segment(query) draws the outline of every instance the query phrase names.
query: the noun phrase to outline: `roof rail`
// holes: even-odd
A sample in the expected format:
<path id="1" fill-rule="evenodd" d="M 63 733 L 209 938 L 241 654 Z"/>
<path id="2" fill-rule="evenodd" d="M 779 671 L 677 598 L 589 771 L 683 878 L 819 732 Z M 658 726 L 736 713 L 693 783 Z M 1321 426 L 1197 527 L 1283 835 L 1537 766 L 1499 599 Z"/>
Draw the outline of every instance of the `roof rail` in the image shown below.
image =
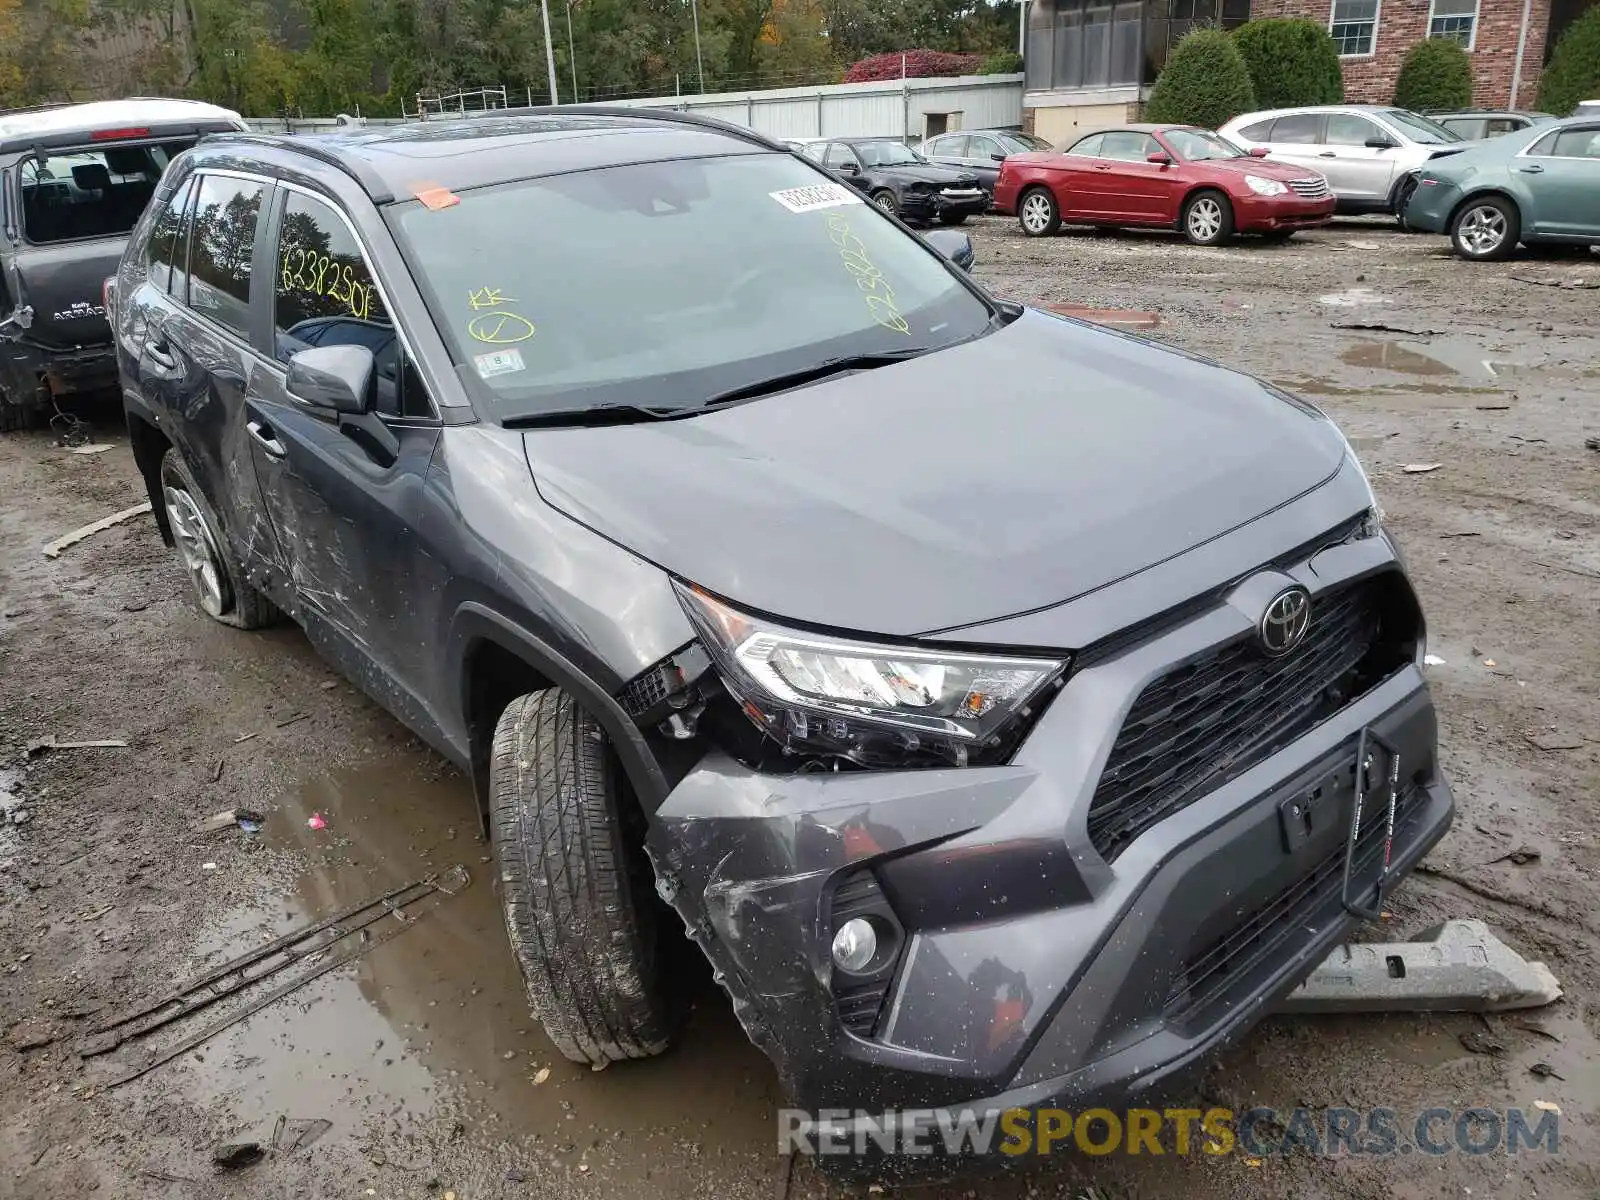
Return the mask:
<path id="1" fill-rule="evenodd" d="M 703 128 L 727 134 L 769 149 L 782 150 L 787 149 L 776 141 L 749 128 L 714 118 L 669 108 L 629 107 L 570 104 L 553 106 L 528 106 L 472 111 L 459 115 L 469 120 L 521 115 L 571 115 L 615 118 L 624 115 Z"/>
<path id="2" fill-rule="evenodd" d="M 258 133 L 241 133 L 221 134 L 207 140 L 208 145 L 252 144 L 287 150 L 302 154 L 339 169 L 360 184 L 376 204 L 391 203 L 395 197 L 389 185 L 375 172 L 359 159 L 340 155 L 326 143 L 314 138 Z"/>

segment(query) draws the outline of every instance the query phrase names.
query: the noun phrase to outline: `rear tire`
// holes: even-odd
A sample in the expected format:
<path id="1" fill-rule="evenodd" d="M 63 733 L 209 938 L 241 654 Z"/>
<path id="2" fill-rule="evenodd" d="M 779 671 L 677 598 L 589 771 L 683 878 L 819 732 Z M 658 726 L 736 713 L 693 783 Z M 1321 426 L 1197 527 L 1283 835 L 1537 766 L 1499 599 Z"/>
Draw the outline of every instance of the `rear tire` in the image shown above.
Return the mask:
<path id="1" fill-rule="evenodd" d="M 1025 235 L 1032 237 L 1044 237 L 1056 235 L 1061 225 L 1061 215 L 1056 199 L 1047 187 L 1035 186 L 1022 193 L 1018 200 L 1017 209 L 1019 224 Z"/>
<path id="2" fill-rule="evenodd" d="M 1232 236 L 1234 229 L 1234 218 L 1231 204 L 1226 195 L 1220 191 L 1208 189 L 1196 193 L 1184 204 L 1181 220 L 1182 230 L 1190 243 L 1199 246 L 1216 246 L 1227 242 Z"/>
<path id="3" fill-rule="evenodd" d="M 1487 196 L 1468 201 L 1456 214 L 1451 224 L 1451 240 L 1457 255 L 1470 261 L 1498 261 L 1509 257 L 1514 251 L 1520 238 L 1520 213 L 1512 202 L 1498 196 Z"/>
<path id="4" fill-rule="evenodd" d="M 532 1011 L 565 1058 L 601 1067 L 611 1062 L 657 1056 L 670 1046 L 674 1023 L 663 985 L 649 868 L 627 830 L 620 772 L 597 722 L 563 691 L 552 689 L 514 699 L 499 719 L 494 734 L 490 771 L 491 824 L 499 861 L 508 934 L 525 982 Z"/>
<path id="5" fill-rule="evenodd" d="M 248 584 L 222 533 L 221 527 L 181 456 L 175 449 L 169 449 L 162 459 L 159 472 L 160 490 L 175 548 L 184 567 L 200 609 L 219 623 L 246 630 L 255 629 L 274 623 L 279 612 L 267 597 Z"/>

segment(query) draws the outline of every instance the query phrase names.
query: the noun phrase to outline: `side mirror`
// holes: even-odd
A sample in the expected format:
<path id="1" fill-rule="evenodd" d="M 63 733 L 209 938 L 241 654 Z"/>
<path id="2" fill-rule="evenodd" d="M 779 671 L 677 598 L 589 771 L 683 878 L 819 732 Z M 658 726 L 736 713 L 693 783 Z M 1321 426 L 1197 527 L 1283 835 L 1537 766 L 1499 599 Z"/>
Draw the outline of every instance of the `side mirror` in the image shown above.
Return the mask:
<path id="1" fill-rule="evenodd" d="M 1146 161 L 1150 163 L 1165 166 L 1171 165 L 1173 161 L 1172 157 L 1168 154 L 1164 152 L 1155 152 L 1147 155 Z"/>
<path id="2" fill-rule="evenodd" d="M 1367 139 L 1364 143 L 1365 147 L 1377 150 L 1387 150 L 1395 147 L 1396 143 L 1389 139 L 1381 136 Z"/>
<path id="3" fill-rule="evenodd" d="M 840 173 L 848 175 L 859 175 L 860 171 L 859 167 L 853 162 L 848 162 L 840 165 L 837 169 Z"/>
<path id="4" fill-rule="evenodd" d="M 361 415 L 370 411 L 374 401 L 375 360 L 371 350 L 363 346 L 337 345 L 305 349 L 292 355 L 288 363 L 286 390 L 291 397 L 309 407 L 335 414 Z"/>
<path id="5" fill-rule="evenodd" d="M 1006 155 L 1001 153 L 991 153 L 990 157 L 992 161 L 999 163 L 1005 161 Z"/>
<path id="6" fill-rule="evenodd" d="M 1267 147 L 1259 146 L 1250 149 L 1248 152 L 1249 157 L 1257 159 L 1264 159 L 1268 157 L 1270 152 Z"/>
<path id="7" fill-rule="evenodd" d="M 969 270 L 973 264 L 975 256 L 970 236 L 966 233 L 955 229 L 935 229 L 926 233 L 924 237 L 928 244 L 953 263 L 964 270 Z"/>

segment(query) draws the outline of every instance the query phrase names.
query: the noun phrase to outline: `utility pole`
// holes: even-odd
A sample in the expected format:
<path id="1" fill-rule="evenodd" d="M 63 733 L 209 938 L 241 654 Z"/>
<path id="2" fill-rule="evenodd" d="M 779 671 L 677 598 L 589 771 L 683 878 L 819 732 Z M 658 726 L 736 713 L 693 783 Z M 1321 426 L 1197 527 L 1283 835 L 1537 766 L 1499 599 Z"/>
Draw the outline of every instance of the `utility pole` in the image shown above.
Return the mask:
<path id="1" fill-rule="evenodd" d="M 557 90 L 557 76 L 551 35 L 548 0 L 541 0 L 544 39 L 547 61 L 548 80 L 550 89 L 550 103 L 558 106 L 559 100 Z"/>
<path id="2" fill-rule="evenodd" d="M 701 43 L 700 26 L 698 18 L 698 0 L 691 0 L 697 62 L 700 90 L 702 94 L 706 94 L 706 88 Z"/>
<path id="3" fill-rule="evenodd" d="M 574 103 L 579 102 L 572 20 L 572 10 L 580 0 L 567 0 L 566 7 L 567 28 L 569 44 L 569 64 L 571 72 L 572 86 L 571 98 Z"/>
<path id="4" fill-rule="evenodd" d="M 1019 30 L 1018 55 L 1025 57 L 1026 51 L 1027 17 L 1030 0 L 1019 0 Z"/>

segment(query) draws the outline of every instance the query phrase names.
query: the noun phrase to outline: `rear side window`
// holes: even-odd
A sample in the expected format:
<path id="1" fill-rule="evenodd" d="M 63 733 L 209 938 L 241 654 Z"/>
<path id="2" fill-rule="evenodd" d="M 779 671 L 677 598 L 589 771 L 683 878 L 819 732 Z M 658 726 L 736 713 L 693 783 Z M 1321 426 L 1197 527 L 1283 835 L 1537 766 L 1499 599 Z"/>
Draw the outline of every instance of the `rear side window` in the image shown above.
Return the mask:
<path id="1" fill-rule="evenodd" d="M 1521 118 L 1491 118 L 1486 123 L 1487 136 L 1499 136 L 1526 128 L 1529 123 Z M 1451 125 L 1452 130 L 1466 138 L 1474 135 L 1459 126 Z"/>
<path id="2" fill-rule="evenodd" d="M 1322 114 L 1302 113 L 1288 115 L 1278 118 L 1274 123 L 1269 141 L 1274 143 L 1291 144 L 1315 144 L 1321 142 L 1323 119 Z"/>
<path id="3" fill-rule="evenodd" d="M 35 155 L 20 163 L 20 186 L 25 235 L 33 243 L 45 243 L 128 234 L 139 221 L 168 162 L 193 144 L 193 140 L 129 146 L 117 146 Z"/>
<path id="4" fill-rule="evenodd" d="M 189 259 L 188 306 L 248 340 L 250 281 L 257 225 L 266 187 L 262 182 L 209 174 L 201 176 L 195 205 Z"/>
<path id="5" fill-rule="evenodd" d="M 186 293 L 188 241 L 186 219 L 196 183 L 192 176 L 178 190 L 155 221 L 147 249 L 147 270 L 150 283 L 164 291 Z"/>
<path id="6" fill-rule="evenodd" d="M 1563 129 L 1540 142 L 1539 147 L 1530 152 L 1555 157 L 1600 159 L 1600 127 Z"/>
<path id="7" fill-rule="evenodd" d="M 374 283 L 372 271 L 348 225 L 330 205 L 298 192 L 288 193 L 278 237 L 274 291 L 275 354 L 281 362 L 309 346 L 360 345 L 372 351 L 375 362 L 377 411 L 390 415 L 430 416 L 432 409 L 415 373 L 405 368 L 404 355 L 391 320 Z"/>

